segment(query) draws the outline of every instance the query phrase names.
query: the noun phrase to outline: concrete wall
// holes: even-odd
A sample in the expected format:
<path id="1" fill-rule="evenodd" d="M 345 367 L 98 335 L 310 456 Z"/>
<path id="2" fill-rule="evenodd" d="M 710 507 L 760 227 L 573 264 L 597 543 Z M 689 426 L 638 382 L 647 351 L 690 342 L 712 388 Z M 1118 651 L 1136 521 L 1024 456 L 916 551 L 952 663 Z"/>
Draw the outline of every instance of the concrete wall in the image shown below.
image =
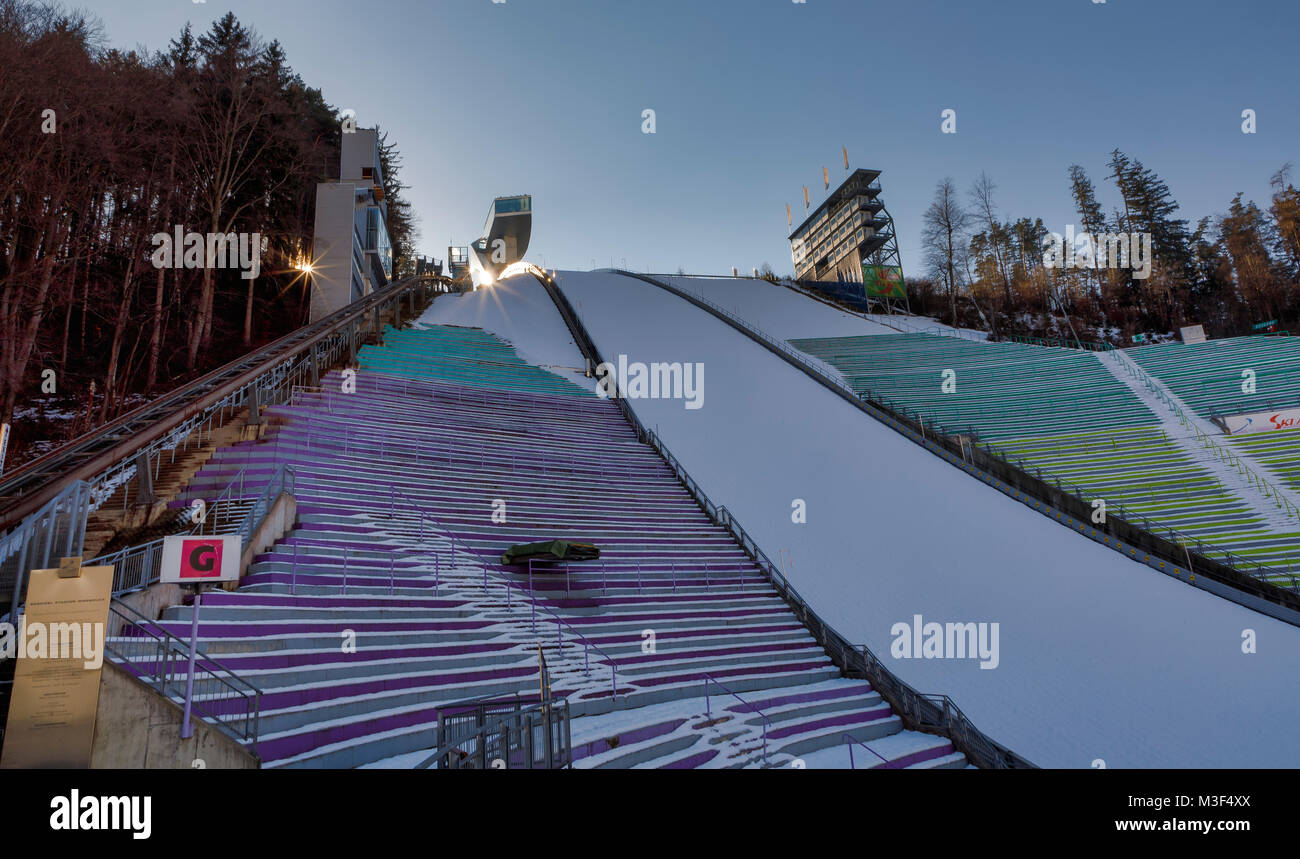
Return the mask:
<path id="1" fill-rule="evenodd" d="M 259 528 L 255 532 L 241 554 L 240 573 L 241 579 L 257 555 L 261 554 L 291 530 L 296 521 L 296 499 L 288 493 L 282 493 L 276 500 Z M 121 597 L 120 601 L 149 619 L 158 619 L 167 607 L 182 604 L 185 593 L 180 586 L 172 583 L 159 583 Z M 238 587 L 238 583 L 231 583 L 224 587 L 229 591 Z"/>
<path id="2" fill-rule="evenodd" d="M 158 619 L 166 608 L 181 604 L 183 597 L 183 592 L 179 585 L 171 583 L 157 583 L 141 590 L 136 591 L 119 598 L 121 602 L 138 612 L 145 617 L 154 620 Z"/>
<path id="3" fill-rule="evenodd" d="M 356 198 L 357 185 L 346 183 L 318 183 L 315 218 L 315 227 L 312 253 L 315 270 L 311 277 L 311 321 L 316 321 L 352 303 L 352 288 L 355 265 L 353 259 L 354 237 L 357 214 Z"/>
<path id="4" fill-rule="evenodd" d="M 282 493 L 273 504 L 259 527 L 255 531 L 246 545 L 241 556 L 240 577 L 244 576 L 253 560 L 288 533 L 296 523 L 296 499 L 288 493 Z"/>
<path id="5" fill-rule="evenodd" d="M 91 763 L 92 768 L 156 769 L 161 768 L 192 768 L 199 759 L 206 768 L 246 769 L 261 767 L 256 756 L 222 732 L 198 719 L 193 720 L 194 734 L 188 741 L 180 738 L 182 708 L 107 660 L 103 666 Z M 296 522 L 296 498 L 283 492 L 276 500 L 259 528 L 254 532 L 241 557 L 240 576 L 244 575 L 254 558 L 284 536 Z M 167 607 L 182 603 L 183 592 L 179 586 L 171 583 L 156 585 L 123 597 L 122 601 L 149 618 L 158 618 Z"/>
<path id="6" fill-rule="evenodd" d="M 260 760 L 238 743 L 215 728 L 195 719 L 193 736 L 185 741 L 180 738 L 182 709 L 107 660 L 103 667 L 90 767 L 94 769 L 189 769 L 198 766 L 214 769 L 260 769 Z"/>
<path id="7" fill-rule="evenodd" d="M 376 179 L 379 178 L 378 134 L 376 129 L 358 128 L 355 132 L 345 133 L 341 136 L 340 171 L 340 182 L 363 182 L 362 169 L 367 167 L 376 169 Z"/>

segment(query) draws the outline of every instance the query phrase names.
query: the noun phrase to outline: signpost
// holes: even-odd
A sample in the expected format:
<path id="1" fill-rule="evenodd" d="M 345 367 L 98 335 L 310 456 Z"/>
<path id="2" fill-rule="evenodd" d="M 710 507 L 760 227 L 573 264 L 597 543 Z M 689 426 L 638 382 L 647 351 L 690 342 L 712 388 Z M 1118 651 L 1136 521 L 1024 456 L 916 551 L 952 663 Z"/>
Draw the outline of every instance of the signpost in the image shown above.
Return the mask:
<path id="1" fill-rule="evenodd" d="M 162 559 L 161 582 L 185 585 L 198 585 L 234 581 L 238 581 L 242 539 L 240 536 L 189 536 L 182 535 L 165 537 Z"/>
<path id="2" fill-rule="evenodd" d="M 239 580 L 242 539 L 239 535 L 230 536 L 194 537 L 181 535 L 167 537 L 164 542 L 160 580 L 165 583 L 175 583 L 195 590 L 191 624 L 189 656 L 181 739 L 189 739 L 194 731 L 191 722 L 199 620 L 203 585 Z"/>

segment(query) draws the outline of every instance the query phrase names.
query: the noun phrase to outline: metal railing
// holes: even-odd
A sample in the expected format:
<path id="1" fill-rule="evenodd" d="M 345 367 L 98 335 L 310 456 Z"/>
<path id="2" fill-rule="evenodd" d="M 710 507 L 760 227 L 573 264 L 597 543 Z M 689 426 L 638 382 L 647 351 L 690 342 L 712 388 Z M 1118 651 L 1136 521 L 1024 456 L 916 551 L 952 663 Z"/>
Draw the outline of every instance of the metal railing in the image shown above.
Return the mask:
<path id="1" fill-rule="evenodd" d="M 247 511 L 234 532 L 242 538 L 246 546 L 269 513 L 276 500 L 283 494 L 294 495 L 296 487 L 296 470 L 287 464 L 281 464 L 256 498 L 251 508 Z"/>
<path id="2" fill-rule="evenodd" d="M 189 531 L 191 535 L 196 534 L 211 536 L 221 533 L 226 533 L 225 529 L 229 527 L 230 509 L 242 503 L 244 499 L 244 479 L 248 472 L 248 468 L 241 468 L 216 498 L 202 506 L 197 519 Z M 195 507 L 190 507 L 186 509 L 194 512 Z M 196 515 L 191 511 L 188 515 Z"/>
<path id="3" fill-rule="evenodd" d="M 165 627 L 115 598 L 110 604 L 109 622 L 105 640 L 106 655 L 116 664 L 161 695 L 178 704 L 184 701 L 190 652 L 189 643 L 167 631 Z M 256 750 L 260 720 L 261 690 L 199 650 L 195 654 L 192 705 L 193 712 L 232 738 Z"/>
<path id="4" fill-rule="evenodd" d="M 241 470 L 213 504 L 206 505 L 204 515 L 183 534 L 201 535 L 238 534 L 246 546 L 281 493 L 294 494 L 296 472 L 288 465 L 281 465 L 250 507 L 235 524 L 226 516 L 218 523 L 218 503 L 228 507 L 241 505 L 248 500 L 242 497 L 245 470 Z M 115 597 L 156 584 L 160 579 L 164 537 L 141 545 L 126 548 L 83 562 L 85 566 L 114 566 L 113 593 Z M 240 490 L 238 496 L 231 494 L 237 484 Z"/>
<path id="5" fill-rule="evenodd" d="M 91 504 L 92 488 L 88 483 L 77 481 L 64 489 L 34 514 L 22 522 L 18 528 L 0 538 L 0 595 L 7 588 L 11 596 L 8 616 L 16 617 L 18 607 L 24 602 L 28 570 L 56 568 L 61 558 L 79 556 L 83 549 L 86 520 Z"/>
<path id="6" fill-rule="evenodd" d="M 536 633 L 536 612 L 539 602 L 532 587 L 533 573 L 531 563 L 529 567 L 529 586 L 527 591 L 500 573 L 489 572 L 487 558 L 469 547 L 462 538 L 461 542 L 464 553 L 474 558 L 480 563 L 483 574 L 483 590 L 487 592 L 489 579 L 506 589 L 507 611 L 513 611 L 512 593 L 517 590 L 530 607 L 530 620 L 532 632 Z M 584 648 L 584 673 L 590 677 L 590 651 L 594 651 L 602 657 L 611 671 L 612 700 L 617 700 L 617 662 L 608 654 L 547 605 L 541 604 L 541 608 L 556 622 L 557 647 L 562 653 L 565 643 L 562 629 L 567 628 Z M 399 495 L 403 500 L 403 508 L 417 513 L 420 518 L 420 538 L 422 541 L 426 520 L 450 542 L 449 564 L 454 562 L 456 538 L 453 532 L 415 500 L 394 485 L 390 485 L 390 518 L 396 519 L 397 501 Z M 435 596 L 438 588 L 435 580 Z"/>
<path id="7" fill-rule="evenodd" d="M 1114 361 L 1126 369 L 1133 378 L 1140 382 L 1173 412 L 1182 427 L 1193 432 L 1198 442 L 1222 461 L 1234 467 L 1251 486 L 1271 501 L 1288 516 L 1294 519 L 1300 519 L 1300 509 L 1285 496 L 1283 492 L 1249 466 L 1240 456 L 1218 444 L 1211 436 L 1203 431 L 1197 424 L 1165 391 L 1163 385 L 1158 383 L 1136 362 L 1116 351 L 1111 356 Z"/>
<path id="8" fill-rule="evenodd" d="M 946 696 L 920 693 L 897 677 L 865 646 L 852 644 L 824 621 L 797 592 L 775 563 L 765 554 L 726 508 L 719 509 L 722 523 L 760 567 L 803 624 L 811 631 L 817 641 L 847 674 L 866 677 L 910 729 L 946 736 L 976 766 L 983 768 L 1034 768 L 1033 764 L 980 732 Z M 941 706 L 934 705 L 935 701 L 948 702 Z"/>
<path id="9" fill-rule="evenodd" d="M 294 384 L 315 383 L 322 369 L 353 355 L 367 327 L 378 335 L 379 313 L 390 312 L 398 318 L 403 300 L 414 302 L 417 291 L 422 294 L 442 278 L 416 277 L 399 281 L 352 304 L 315 323 L 309 324 L 14 470 L 0 478 L 0 530 L 13 527 L 53 497 L 67 480 L 86 480 L 96 488 L 96 505 L 104 501 L 116 486 L 134 475 L 138 463 L 146 462 L 154 469 L 159 456 L 187 443 L 192 435 L 201 443 L 204 435 L 247 407 L 254 414 L 262 405 L 283 402 Z"/>
<path id="10" fill-rule="evenodd" d="M 900 716 L 908 728 L 943 734 L 976 766 L 986 768 L 1034 768 L 1034 764 L 997 743 L 980 732 L 954 707 L 939 708 L 936 714 L 931 700 L 946 697 L 921 695 L 898 678 L 866 648 L 852 645 L 820 617 L 797 592 L 778 568 L 726 508 L 713 503 L 656 434 L 642 423 L 626 398 L 613 398 L 641 440 L 649 442 L 671 468 L 699 505 L 716 523 L 725 527 L 835 663 L 847 676 L 864 676 Z M 596 367 L 604 362 L 584 326 L 563 293 L 550 280 L 538 278 L 556 305 L 584 356 Z M 837 384 L 817 371 L 826 384 Z"/>
<path id="11" fill-rule="evenodd" d="M 417 765 L 416 769 L 559 769 L 570 768 L 572 763 L 571 712 L 567 700 L 558 697 L 551 700 L 525 706 L 522 701 L 480 700 L 440 707 L 438 713 L 436 752 Z"/>
<path id="12" fill-rule="evenodd" d="M 491 582 L 505 589 L 507 611 L 513 611 L 513 596 L 516 591 L 529 607 L 531 629 L 535 634 L 537 622 L 536 612 L 539 606 L 556 624 L 557 639 L 556 646 L 562 652 L 566 644 L 564 629 L 584 648 L 584 673 L 590 677 L 591 665 L 590 652 L 597 652 L 611 672 L 611 700 L 618 700 L 617 661 L 551 608 L 538 600 L 532 586 L 533 571 L 529 567 L 529 587 L 525 589 L 504 576 L 505 570 L 499 565 L 493 565 L 499 572 L 489 571 L 488 556 L 474 550 L 460 537 L 461 553 L 478 563 L 482 573 L 482 589 L 486 593 Z M 389 489 L 389 519 L 396 520 L 399 509 L 412 512 L 418 516 L 417 540 L 423 544 L 426 533 L 439 535 L 448 542 L 446 563 L 449 569 L 455 564 L 458 539 L 454 532 L 417 501 L 391 483 Z M 435 596 L 439 593 L 442 580 L 442 556 L 440 552 L 416 547 L 408 547 L 389 552 L 389 594 L 395 593 L 396 581 L 394 558 L 400 554 L 420 554 L 434 556 L 435 583 L 434 588 Z M 313 543 L 300 539 L 295 542 L 295 549 L 292 558 L 291 593 L 297 593 L 298 548 Z M 343 557 L 343 579 L 339 593 L 347 594 L 349 588 L 348 569 L 348 551 L 345 546 Z M 316 546 L 330 546 L 325 542 L 317 542 Z M 314 443 L 308 442 L 308 449 L 314 449 Z"/>
<path id="13" fill-rule="evenodd" d="M 736 693 L 727 687 L 710 674 L 704 673 L 704 687 L 706 706 L 706 720 L 712 724 L 711 709 L 711 699 L 709 691 L 711 684 L 715 686 L 738 701 L 746 708 L 744 712 L 758 714 L 762 720 L 762 764 L 767 767 L 768 757 L 768 728 L 769 720 L 767 715 L 755 706 L 748 703 Z"/>
<path id="14" fill-rule="evenodd" d="M 1230 408 L 1217 405 L 1210 405 L 1210 420 L 1221 425 L 1222 418 L 1258 411 L 1276 411 L 1300 408 L 1300 397 L 1292 396 L 1280 401 L 1270 398 L 1260 402 Z M 1205 395 L 1205 381 L 1201 381 L 1202 394 Z"/>
<path id="15" fill-rule="evenodd" d="M 1023 345 L 1030 345 L 1048 348 L 1060 348 L 1099 352 L 1116 352 L 1116 347 L 1112 344 L 1105 342 L 1084 341 L 1062 337 L 1041 337 L 1013 334 L 1004 337 L 1001 342 L 1011 342 Z"/>
<path id="16" fill-rule="evenodd" d="M 850 760 L 850 769 L 856 769 L 856 764 L 854 754 L 854 745 L 859 746 L 878 758 L 883 764 L 888 765 L 889 760 L 880 755 L 864 743 L 848 733 L 841 733 L 841 739 L 848 748 Z"/>

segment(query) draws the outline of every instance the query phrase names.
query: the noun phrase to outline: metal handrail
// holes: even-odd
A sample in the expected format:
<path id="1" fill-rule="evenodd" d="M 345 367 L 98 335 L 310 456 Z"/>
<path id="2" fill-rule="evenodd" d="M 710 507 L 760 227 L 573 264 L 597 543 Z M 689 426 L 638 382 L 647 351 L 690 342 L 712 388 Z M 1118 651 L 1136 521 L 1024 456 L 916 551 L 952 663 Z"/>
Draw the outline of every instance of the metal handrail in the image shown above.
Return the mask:
<path id="1" fill-rule="evenodd" d="M 252 506 L 246 513 L 235 532 L 247 543 L 267 516 L 276 499 L 282 494 L 294 495 L 296 487 L 296 470 L 287 464 L 280 464 Z"/>
<path id="2" fill-rule="evenodd" d="M 105 639 L 105 651 L 113 662 L 168 699 L 178 703 L 185 696 L 186 674 L 191 654 L 189 643 L 166 630 L 160 623 L 149 618 L 117 599 L 110 602 L 109 629 Z M 256 752 L 260 722 L 261 689 L 243 678 L 199 649 L 195 650 L 192 710 L 239 742 L 248 745 Z"/>
<path id="3" fill-rule="evenodd" d="M 583 645 L 604 657 L 612 672 L 612 700 L 617 700 L 617 662 L 599 647 L 548 606 L 542 603 L 540 607 L 556 621 L 558 647 L 562 651 L 564 642 L 560 626 L 567 627 Z M 535 611 L 538 601 L 531 587 L 532 571 L 530 566 L 530 587 L 527 591 L 497 573 L 489 573 L 486 558 L 468 547 L 462 540 L 465 553 L 479 560 L 483 570 L 485 591 L 489 577 L 507 589 L 507 611 L 512 609 L 510 595 L 513 590 L 519 590 L 533 611 L 532 628 L 536 628 Z M 390 517 L 395 518 L 397 496 L 403 497 L 407 509 L 417 512 L 421 518 L 421 535 L 425 518 L 432 522 L 451 543 L 449 563 L 454 560 L 455 536 L 453 532 L 412 498 L 394 485 L 390 485 Z M 585 671 L 589 674 L 589 658 L 584 650 Z"/>
<path id="4" fill-rule="evenodd" d="M 28 571 L 32 569 L 48 569 L 56 566 L 61 558 L 79 556 L 83 551 L 86 519 L 92 496 L 92 487 L 83 481 L 77 481 L 65 488 L 35 513 L 22 522 L 19 527 L 0 538 L 0 583 L 12 583 L 8 617 L 15 618 L 25 595 Z"/>
<path id="5" fill-rule="evenodd" d="M 419 276 L 399 281 L 225 365 L 145 405 L 6 474 L 0 481 L 0 529 L 8 529 L 48 500 L 69 479 L 84 479 L 99 487 L 133 473 L 136 457 L 143 453 L 151 457 L 164 450 L 172 450 L 195 432 L 218 424 L 247 405 L 259 405 L 258 396 L 268 388 L 277 395 L 292 377 L 306 378 L 319 371 L 321 362 L 336 362 L 349 344 L 355 347 L 360 325 L 368 317 L 399 306 L 402 299 L 440 278 Z"/>
<path id="6" fill-rule="evenodd" d="M 1227 408 L 1212 404 L 1209 409 L 1211 420 L 1217 420 L 1224 416 L 1232 416 L 1244 413 L 1242 408 L 1246 408 L 1250 411 L 1267 411 L 1300 408 L 1300 397 L 1292 397 L 1286 399 L 1279 405 L 1277 401 L 1270 398 L 1264 403 L 1253 406 Z"/>
<path id="7" fill-rule="evenodd" d="M 160 580 L 162 551 L 167 538 L 163 537 L 137 546 L 129 547 L 84 562 L 84 566 L 111 566 L 115 567 L 112 592 L 115 597 L 155 584 Z M 246 513 L 233 532 L 248 542 L 262 522 L 281 492 L 294 493 L 295 469 L 282 464 L 264 488 L 258 499 Z M 214 503 L 205 510 L 205 516 L 184 533 L 188 535 L 201 534 L 203 523 L 213 520 Z M 222 493 L 223 498 L 238 480 L 242 481 L 245 470 L 241 470 Z M 246 499 L 225 498 L 227 504 Z"/>
<path id="8" fill-rule="evenodd" d="M 193 525 L 188 533 L 192 535 L 204 533 L 204 526 L 211 522 L 214 529 L 224 506 L 243 500 L 244 484 L 247 468 L 242 468 L 227 484 L 226 488 L 211 502 L 204 505 L 202 515 Z M 238 483 L 239 493 L 237 498 L 233 493 Z M 216 534 L 215 529 L 211 533 Z"/>
<path id="9" fill-rule="evenodd" d="M 767 763 L 768 743 L 767 736 L 769 719 L 766 714 L 755 706 L 750 704 L 712 675 L 708 673 L 704 673 L 705 682 L 704 687 L 706 703 L 706 720 L 712 722 L 709 690 L 710 682 L 734 698 L 747 708 L 749 713 L 756 713 L 763 719 L 763 743 L 762 760 L 765 767 Z"/>
<path id="10" fill-rule="evenodd" d="M 878 758 L 887 765 L 889 761 L 864 743 L 846 732 L 841 734 L 841 740 L 849 747 L 850 763 L 850 769 L 856 769 L 853 748 L 854 744 L 860 746 Z"/>
<path id="11" fill-rule="evenodd" d="M 1002 338 L 1006 342 L 1012 342 L 1024 345 L 1031 345 L 1049 348 L 1062 348 L 1098 352 L 1113 352 L 1117 349 L 1113 344 L 1103 341 L 1089 341 L 1073 340 L 1062 337 L 1039 337 L 1027 335 L 1011 334 Z"/>
<path id="12" fill-rule="evenodd" d="M 1233 466 L 1264 496 L 1271 499 L 1292 518 L 1300 519 L 1300 509 L 1282 494 L 1280 490 L 1248 465 L 1237 455 L 1219 445 L 1211 436 L 1203 431 L 1194 421 L 1139 364 L 1116 352 L 1111 357 L 1153 393 L 1172 411 L 1185 429 L 1191 429 L 1203 446 L 1210 450 L 1221 460 Z"/>

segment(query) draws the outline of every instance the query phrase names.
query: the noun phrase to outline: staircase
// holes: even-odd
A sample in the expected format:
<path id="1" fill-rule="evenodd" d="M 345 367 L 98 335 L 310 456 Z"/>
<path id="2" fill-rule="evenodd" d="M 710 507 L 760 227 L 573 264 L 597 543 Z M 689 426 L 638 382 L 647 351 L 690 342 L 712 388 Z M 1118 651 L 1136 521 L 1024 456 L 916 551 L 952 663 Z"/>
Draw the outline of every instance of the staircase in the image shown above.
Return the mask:
<path id="1" fill-rule="evenodd" d="M 95 557 L 120 548 L 158 538 L 157 528 L 162 527 L 164 533 L 171 533 L 166 524 L 159 522 L 155 508 L 140 509 L 132 507 L 139 490 L 138 480 L 132 479 L 121 484 L 109 498 L 89 517 L 86 527 L 84 557 Z M 239 440 L 246 431 L 247 409 L 229 416 L 223 425 L 202 433 L 203 443 L 198 442 L 198 429 L 174 450 L 163 453 L 161 463 L 157 463 L 153 487 L 155 497 L 161 501 L 175 499 L 218 450 Z"/>
<path id="2" fill-rule="evenodd" d="M 554 692 L 569 698 L 577 768 L 848 767 L 850 736 L 862 767 L 965 767 L 966 761 L 945 738 L 908 731 L 867 681 L 845 678 L 727 531 L 706 516 L 654 449 L 640 442 L 615 405 L 521 360 L 508 345 L 477 329 L 441 328 L 386 332 L 385 345 L 362 350 L 355 393 L 342 394 L 337 372 L 286 406 L 274 407 L 267 437 L 213 452 L 178 499 L 212 498 L 243 469 L 251 495 L 284 462 L 295 468 L 299 523 L 287 537 L 256 559 L 238 591 L 206 594 L 198 624 L 203 650 L 264 691 L 258 752 L 267 767 L 414 766 L 433 748 L 439 707 L 483 696 L 537 694 L 539 648 L 547 661 Z M 568 566 L 501 567 L 500 554 L 509 545 L 553 538 L 592 542 L 602 548 L 601 560 Z M 189 634 L 192 606 L 167 608 L 160 623 L 174 633 Z"/>

